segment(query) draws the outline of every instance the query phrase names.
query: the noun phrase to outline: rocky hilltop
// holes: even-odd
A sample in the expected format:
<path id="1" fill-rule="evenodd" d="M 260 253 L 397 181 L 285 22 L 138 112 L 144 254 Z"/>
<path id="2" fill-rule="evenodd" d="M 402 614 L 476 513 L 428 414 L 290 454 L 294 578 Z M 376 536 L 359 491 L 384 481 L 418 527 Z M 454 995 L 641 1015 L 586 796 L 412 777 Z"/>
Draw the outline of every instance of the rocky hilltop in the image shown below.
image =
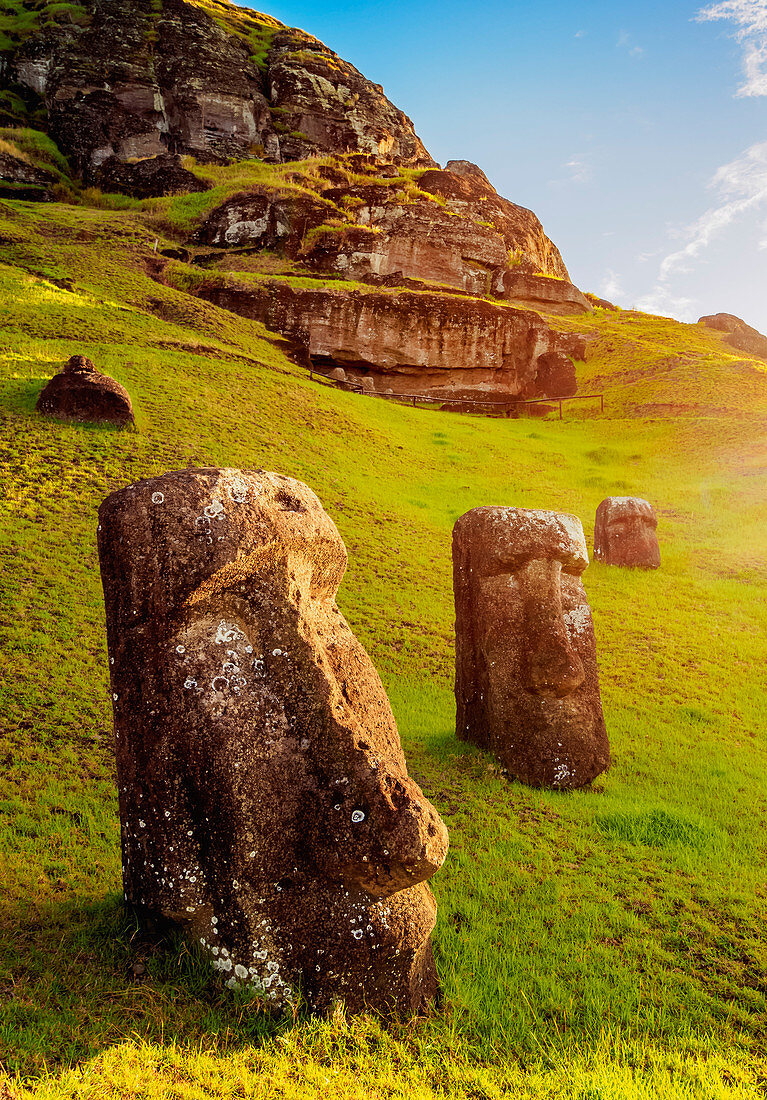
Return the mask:
<path id="1" fill-rule="evenodd" d="M 571 282 L 564 261 L 534 213 L 500 196 L 480 168 L 464 160 L 449 161 L 444 170 L 431 158 L 407 116 L 373 83 L 313 36 L 226 0 L 88 0 L 66 5 L 37 1 L 0 41 L 3 85 L 0 106 L 7 127 L 0 153 L 0 196 L 52 201 L 63 170 L 29 156 L 19 143 L 31 124 L 52 139 L 56 155 L 66 158 L 71 198 L 85 187 L 126 193 L 137 199 L 212 191 L 188 229 L 174 234 L 156 276 L 259 320 L 291 339 L 299 354 L 313 366 L 376 390 L 443 396 L 515 398 L 568 395 L 576 390 L 572 354 L 582 354 L 582 345 L 560 340 L 538 313 L 588 313 L 593 306 Z M 179 262 L 208 272 L 195 280 L 178 271 Z M 254 168 L 244 187 L 227 181 L 243 178 L 243 163 Z"/>

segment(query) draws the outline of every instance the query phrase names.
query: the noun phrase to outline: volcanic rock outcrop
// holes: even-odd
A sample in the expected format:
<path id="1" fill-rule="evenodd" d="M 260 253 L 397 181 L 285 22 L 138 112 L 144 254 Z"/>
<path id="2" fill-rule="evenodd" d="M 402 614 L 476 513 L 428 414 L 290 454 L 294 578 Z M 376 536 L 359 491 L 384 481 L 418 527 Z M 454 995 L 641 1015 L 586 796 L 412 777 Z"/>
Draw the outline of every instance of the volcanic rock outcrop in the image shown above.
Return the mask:
<path id="1" fill-rule="evenodd" d="M 53 188 L 57 181 L 54 175 L 35 165 L 30 164 L 21 158 L 5 152 L 0 152 L 0 199 L 15 199 L 25 201 L 52 201 L 54 197 Z"/>
<path id="2" fill-rule="evenodd" d="M 112 166 L 107 177 L 124 190 L 133 190 L 129 164 L 167 154 L 188 153 L 201 160 L 228 161 L 254 155 L 272 161 L 299 159 L 312 154 L 366 151 L 408 164 L 432 164 L 409 119 L 386 99 L 384 92 L 312 36 L 287 28 L 271 17 L 218 0 L 203 3 L 175 0 L 81 0 L 85 17 L 72 22 L 51 22 L 20 44 L 6 65 L 6 83 L 48 111 L 48 129 L 87 183 L 99 183 L 102 166 L 113 157 L 127 166 L 119 173 Z M 136 170 L 139 187 L 146 183 L 146 170 Z"/>
<path id="3" fill-rule="evenodd" d="M 699 322 L 709 328 L 725 333 L 724 341 L 733 348 L 767 360 L 767 338 L 756 329 L 746 324 L 742 319 L 730 314 L 722 313 L 714 315 L 700 317 Z"/>
<path id="4" fill-rule="evenodd" d="M 299 257 L 313 271 L 339 273 L 354 281 L 373 276 L 389 277 L 392 283 L 414 280 L 456 288 L 471 294 L 527 302 L 555 312 L 590 312 L 590 302 L 571 284 L 562 258 L 533 213 L 497 195 L 482 173 L 464 177 L 448 171 L 428 170 L 415 181 L 400 177 L 396 166 L 373 162 L 365 165 L 370 182 L 339 182 L 314 196 L 303 193 L 285 194 L 268 187 L 255 187 L 231 197 L 211 212 L 195 235 L 198 242 L 220 247 L 277 248 L 292 257 Z"/>
<path id="5" fill-rule="evenodd" d="M 40 393 L 36 406 L 39 412 L 58 418 L 108 424 L 124 427 L 135 423 L 130 396 L 123 386 L 110 377 L 99 372 L 90 359 L 79 354 L 70 358 L 63 371 L 53 377 Z"/>
<path id="6" fill-rule="evenodd" d="M 274 473 L 208 468 L 167 474 L 112 493 L 100 507 L 98 542 L 104 588 L 114 709 L 125 897 L 141 916 L 171 920 L 196 942 L 229 986 L 249 988 L 280 1008 L 295 1002 L 299 989 L 311 1007 L 322 1009 L 341 997 L 351 1009 L 422 1010 L 435 993 L 436 979 L 430 943 L 436 909 L 427 881 L 445 860 L 448 833 L 438 815 L 408 774 L 393 716 L 379 677 L 336 606 L 335 597 L 347 560 L 342 540 L 317 498 L 305 485 Z"/>
<path id="7" fill-rule="evenodd" d="M 560 338 L 537 314 L 470 298 L 416 293 L 346 292 L 293 288 L 277 280 L 252 287 L 214 284 L 201 288 L 200 295 L 220 306 L 256 320 L 294 340 L 313 367 L 328 372 L 342 366 L 349 380 L 363 382 L 370 391 L 414 394 L 447 399 L 552 397 L 567 396 L 574 391 L 574 368 L 566 353 L 560 350 Z"/>
<path id="8" fill-rule="evenodd" d="M 657 516 L 649 502 L 641 498 L 623 497 L 608 497 L 599 504 L 596 514 L 594 541 L 594 558 L 606 564 L 653 569 L 660 567 L 660 551 L 656 532 Z"/>
<path id="9" fill-rule="evenodd" d="M 452 537 L 456 618 L 456 735 L 494 754 L 514 777 L 529 785 L 565 789 L 585 786 L 610 765 L 610 752 L 601 706 L 592 616 L 580 576 L 589 563 L 581 522 L 570 514 L 501 507 L 478 507 L 457 520 Z"/>

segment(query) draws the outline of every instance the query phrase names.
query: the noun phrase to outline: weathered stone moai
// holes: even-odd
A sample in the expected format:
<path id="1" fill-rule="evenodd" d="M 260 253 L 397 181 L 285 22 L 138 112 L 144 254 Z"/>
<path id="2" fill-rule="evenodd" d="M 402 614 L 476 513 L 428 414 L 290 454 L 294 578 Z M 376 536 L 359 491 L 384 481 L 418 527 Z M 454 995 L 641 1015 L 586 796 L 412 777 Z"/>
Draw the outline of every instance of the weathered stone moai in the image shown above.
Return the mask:
<path id="1" fill-rule="evenodd" d="M 446 827 L 408 773 L 393 715 L 380 679 L 334 602 L 347 563 L 343 541 L 315 495 L 302 483 L 264 471 L 198 469 L 164 475 L 112 493 L 100 507 L 99 541 L 114 708 L 125 896 L 141 915 L 171 919 L 194 938 L 230 987 L 247 987 L 281 1007 L 295 1002 L 300 992 L 318 1010 L 343 997 L 350 1009 L 421 1010 L 435 993 L 436 981 L 430 941 L 437 907 L 426 881 L 442 865 L 448 846 Z"/>
<path id="2" fill-rule="evenodd" d="M 130 396 L 123 386 L 110 377 L 99 372 L 89 358 L 81 355 L 73 355 L 69 360 L 62 371 L 51 379 L 40 393 L 36 406 L 39 412 L 58 418 L 109 424 L 124 427 L 134 425 L 134 416 Z"/>
<path id="3" fill-rule="evenodd" d="M 479 507 L 463 515 L 455 524 L 453 535 L 454 588 L 456 612 L 456 672 L 457 736 L 495 754 L 511 775 L 532 786 L 575 788 L 584 786 L 609 766 L 610 756 L 600 697 L 593 623 L 581 576 L 589 562 L 581 521 L 569 514 L 502 507 Z"/>
<path id="4" fill-rule="evenodd" d="M 660 551 L 656 532 L 657 517 L 651 505 L 645 499 L 629 497 L 608 497 L 599 504 L 596 514 L 594 545 L 594 559 L 607 564 L 654 569 L 660 567 Z"/>

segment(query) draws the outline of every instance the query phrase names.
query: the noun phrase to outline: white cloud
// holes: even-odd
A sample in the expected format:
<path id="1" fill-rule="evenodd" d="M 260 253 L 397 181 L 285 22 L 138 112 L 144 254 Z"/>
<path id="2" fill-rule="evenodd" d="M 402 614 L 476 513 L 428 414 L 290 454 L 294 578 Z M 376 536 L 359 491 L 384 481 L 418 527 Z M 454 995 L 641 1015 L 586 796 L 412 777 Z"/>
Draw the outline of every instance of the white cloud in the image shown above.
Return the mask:
<path id="1" fill-rule="evenodd" d="M 718 202 L 713 205 L 690 226 L 677 235 L 686 240 L 684 246 L 667 254 L 660 263 L 656 285 L 639 303 L 641 308 L 654 312 L 668 309 L 680 316 L 688 312 L 694 301 L 673 291 L 671 283 L 675 276 L 690 273 L 706 248 L 731 225 L 749 213 L 755 213 L 767 204 L 767 142 L 753 144 L 738 158 L 719 168 L 708 186 L 718 193 Z"/>
<path id="2" fill-rule="evenodd" d="M 588 162 L 587 158 L 582 154 L 573 154 L 570 159 L 562 166 L 569 170 L 571 181 L 581 183 L 590 181 L 593 174 L 591 166 Z"/>
<path id="3" fill-rule="evenodd" d="M 582 38 L 586 36 L 588 32 L 584 30 L 580 30 L 575 33 L 574 37 L 577 38 Z"/>
<path id="4" fill-rule="evenodd" d="M 746 78 L 745 82 L 737 91 L 737 96 L 758 96 L 767 95 L 767 0 L 724 0 L 701 9 L 696 16 L 697 21 L 729 20 L 740 26 L 735 36 L 743 45 L 744 51 L 743 65 Z"/>
<path id="5" fill-rule="evenodd" d="M 624 291 L 618 274 L 609 268 L 600 285 L 600 293 L 608 298 L 619 297 L 624 296 Z"/>
<path id="6" fill-rule="evenodd" d="M 626 49 L 630 56 L 635 57 L 639 57 L 644 54 L 644 50 L 640 45 L 633 44 L 631 35 L 626 30 L 621 30 L 616 43 L 616 48 Z"/>

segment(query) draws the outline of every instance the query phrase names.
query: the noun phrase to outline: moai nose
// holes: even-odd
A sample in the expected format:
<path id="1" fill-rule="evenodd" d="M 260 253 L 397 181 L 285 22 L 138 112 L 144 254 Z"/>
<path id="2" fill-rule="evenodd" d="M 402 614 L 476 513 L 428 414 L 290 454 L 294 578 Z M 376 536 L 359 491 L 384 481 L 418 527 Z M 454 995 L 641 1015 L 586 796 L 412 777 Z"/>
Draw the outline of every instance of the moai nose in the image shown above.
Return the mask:
<path id="1" fill-rule="evenodd" d="M 528 562 L 517 575 L 523 594 L 528 652 L 523 664 L 523 677 L 525 686 L 531 693 L 562 698 L 576 690 L 584 682 L 585 672 L 581 660 L 571 645 L 563 615 L 561 580 L 561 563 L 555 560 L 545 559 Z"/>

